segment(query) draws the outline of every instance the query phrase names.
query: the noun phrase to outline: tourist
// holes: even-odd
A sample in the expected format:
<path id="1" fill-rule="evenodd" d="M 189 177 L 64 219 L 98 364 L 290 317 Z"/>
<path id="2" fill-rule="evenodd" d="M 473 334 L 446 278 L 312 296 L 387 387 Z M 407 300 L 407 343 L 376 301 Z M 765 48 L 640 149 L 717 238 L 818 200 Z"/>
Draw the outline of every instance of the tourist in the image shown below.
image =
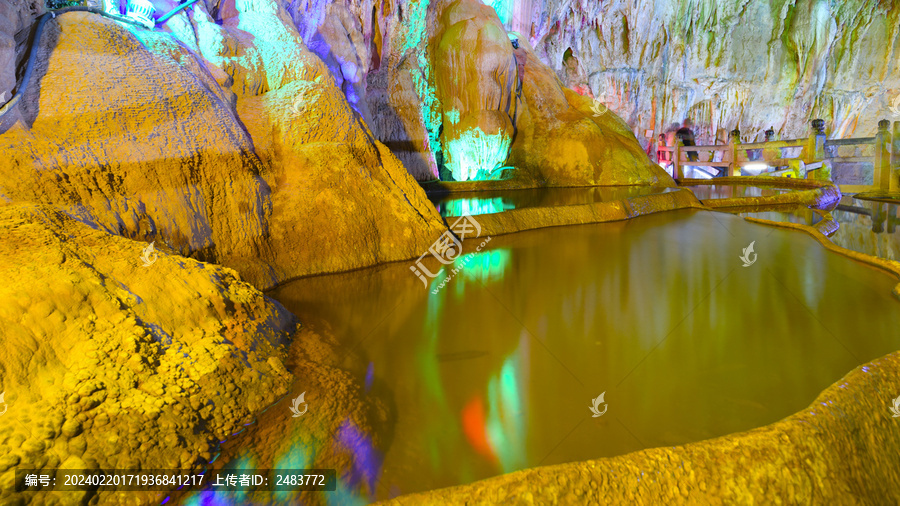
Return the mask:
<path id="1" fill-rule="evenodd" d="M 690 118 L 686 118 L 683 123 L 683 126 L 676 131 L 676 137 L 681 141 L 683 146 L 695 146 L 695 135 L 693 129 L 694 124 Z M 697 151 L 691 151 L 687 154 L 689 161 L 697 161 L 698 159 Z"/>
<path id="2" fill-rule="evenodd" d="M 660 150 L 660 148 L 667 148 L 666 139 L 666 134 L 659 134 L 657 144 L 657 162 L 662 165 L 664 163 L 669 164 L 667 163 L 671 162 L 671 157 L 668 151 L 664 150 Z"/>

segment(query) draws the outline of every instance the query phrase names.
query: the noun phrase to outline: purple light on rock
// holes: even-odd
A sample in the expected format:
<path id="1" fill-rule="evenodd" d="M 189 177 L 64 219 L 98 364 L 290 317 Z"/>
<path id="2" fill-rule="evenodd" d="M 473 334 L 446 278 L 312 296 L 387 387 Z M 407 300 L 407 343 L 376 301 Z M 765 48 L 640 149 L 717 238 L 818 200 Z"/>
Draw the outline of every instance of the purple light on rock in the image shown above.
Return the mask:
<path id="1" fill-rule="evenodd" d="M 353 454 L 353 467 L 349 476 L 345 477 L 346 482 L 351 489 L 359 485 L 361 481 L 365 481 L 370 490 L 374 490 L 377 477 L 382 465 L 383 458 L 373 444 L 369 436 L 360 430 L 349 418 L 341 426 L 338 432 L 337 440 L 338 444 Z"/>
<path id="2" fill-rule="evenodd" d="M 365 392 L 368 393 L 372 386 L 374 379 L 374 363 L 370 361 L 367 371 L 365 381 Z"/>

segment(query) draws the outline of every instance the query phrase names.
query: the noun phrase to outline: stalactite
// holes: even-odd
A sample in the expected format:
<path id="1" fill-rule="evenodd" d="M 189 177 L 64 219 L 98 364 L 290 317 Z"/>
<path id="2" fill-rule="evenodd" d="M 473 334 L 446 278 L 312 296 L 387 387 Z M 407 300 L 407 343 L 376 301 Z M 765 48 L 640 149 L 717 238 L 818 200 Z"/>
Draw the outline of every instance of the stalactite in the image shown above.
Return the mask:
<path id="1" fill-rule="evenodd" d="M 900 84 L 893 48 L 900 34 L 900 3 L 852 1 L 847 2 L 780 0 L 742 0 L 736 3 L 719 0 L 677 0 L 661 3 L 650 0 L 622 0 L 606 2 L 583 0 L 546 0 L 534 8 L 534 24 L 540 28 L 535 43 L 537 53 L 563 76 L 561 54 L 571 46 L 588 76 L 592 91 L 597 97 L 613 89 L 627 90 L 622 96 L 623 102 L 613 110 L 624 118 L 643 122 L 631 125 L 638 131 L 681 120 L 692 106 L 718 95 L 715 120 L 711 115 L 709 121 L 750 132 L 774 126 L 792 136 L 805 136 L 814 113 L 829 122 L 828 130 L 847 135 L 873 135 L 878 120 L 892 116 L 889 107 Z M 812 110 L 820 97 L 856 96 L 852 101 L 857 110 Z M 637 68 L 640 85 L 613 85 L 608 81 L 626 78 L 624 74 L 610 69 Z M 641 113 L 657 103 L 655 119 Z M 675 96 L 691 96 L 691 100 L 666 100 L 673 91 Z M 559 27 L 556 32 L 546 26 L 553 23 Z M 702 125 L 714 132 L 716 124 Z M 676 89 L 692 90 L 688 95 Z"/>

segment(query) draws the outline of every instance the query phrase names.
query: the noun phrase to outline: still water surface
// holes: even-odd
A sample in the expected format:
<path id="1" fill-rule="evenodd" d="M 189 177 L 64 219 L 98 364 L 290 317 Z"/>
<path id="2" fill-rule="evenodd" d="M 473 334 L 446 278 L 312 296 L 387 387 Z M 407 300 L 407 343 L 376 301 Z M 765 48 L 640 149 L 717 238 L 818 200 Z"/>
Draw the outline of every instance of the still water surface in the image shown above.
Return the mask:
<path id="1" fill-rule="evenodd" d="M 840 205 L 830 213 L 841 226 L 831 239 L 834 243 L 842 247 L 870 255 L 900 262 L 900 204 L 859 199 L 845 195 L 842 199 Z"/>
<path id="2" fill-rule="evenodd" d="M 675 188 L 639 186 L 619 186 L 613 187 L 566 188 L 547 188 L 512 190 L 479 191 L 475 192 L 431 193 L 428 197 L 442 216 L 448 217 L 499 213 L 504 211 L 534 207 L 548 207 L 609 202 L 629 198 L 671 191 Z"/>
<path id="3" fill-rule="evenodd" d="M 693 192 L 699 200 L 716 199 L 741 198 L 748 197 L 764 197 L 773 196 L 794 191 L 789 189 L 766 186 L 734 185 L 693 185 L 689 186 L 682 186 Z"/>
<path id="4" fill-rule="evenodd" d="M 839 227 L 829 238 L 832 242 L 841 247 L 869 255 L 895 261 L 900 261 L 900 204 L 875 201 L 855 198 L 851 195 L 845 195 L 838 206 L 829 213 Z M 819 223 L 823 218 L 819 213 L 807 207 L 799 206 L 792 209 L 781 208 L 771 211 L 749 212 L 737 213 L 742 217 L 754 217 L 779 222 L 789 222 L 813 226 Z"/>
<path id="5" fill-rule="evenodd" d="M 783 222 L 814 226 L 821 222 L 824 218 L 817 211 L 805 206 L 800 205 L 792 207 L 778 206 L 777 210 L 733 213 L 739 216 L 755 218 L 778 222 Z M 722 208 L 721 212 L 728 212 Z"/>
<path id="6" fill-rule="evenodd" d="M 617 455 L 651 447 L 683 444 L 770 424 L 809 405 L 820 392 L 856 366 L 900 348 L 900 304 L 891 296 L 893 277 L 827 251 L 806 234 L 751 224 L 734 215 L 690 210 L 657 214 L 622 222 L 546 229 L 493 238 L 487 251 L 474 254 L 444 289 L 433 295 L 447 268 L 427 289 L 404 262 L 341 274 L 300 279 L 269 293 L 306 322 L 327 322 L 344 347 L 357 350 L 379 395 L 395 408 L 394 436 L 377 469 L 377 498 L 465 483 L 519 469 Z M 738 256 L 753 240 L 757 261 L 745 268 Z M 605 392 L 604 416 L 592 417 L 591 400 Z"/>

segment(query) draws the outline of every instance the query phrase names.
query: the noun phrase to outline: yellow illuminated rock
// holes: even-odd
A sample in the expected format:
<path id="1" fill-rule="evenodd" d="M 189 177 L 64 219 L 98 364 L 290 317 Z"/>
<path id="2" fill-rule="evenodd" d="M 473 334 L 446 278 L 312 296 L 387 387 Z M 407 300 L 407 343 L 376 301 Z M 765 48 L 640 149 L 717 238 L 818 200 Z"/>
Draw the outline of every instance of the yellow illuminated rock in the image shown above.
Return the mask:
<path id="1" fill-rule="evenodd" d="M 59 467 L 120 469 L 153 468 L 198 468 L 212 449 L 285 393 L 293 376 L 280 364 L 285 358 L 284 346 L 300 325 L 292 314 L 245 282 L 231 269 L 188 259 L 161 248 L 154 262 L 145 267 L 140 257 L 147 244 L 96 230 L 47 205 L 0 205 L 0 273 L 5 281 L 0 288 L 0 348 L 3 352 L 1 381 L 9 409 L 0 419 L 0 447 L 4 496 L 10 493 L 13 466 L 38 469 Z"/>
<path id="2" fill-rule="evenodd" d="M 221 88 L 207 68 L 213 68 L 166 33 L 132 32 L 109 20 L 91 14 L 69 13 L 47 24 L 45 39 L 54 41 L 53 52 L 41 51 L 37 67 L 45 75 L 26 92 L 23 105 L 26 121 L 0 136 L 0 194 L 9 200 L 53 204 L 81 220 L 122 236 L 166 246 L 183 255 L 232 267 L 262 290 L 296 276 L 345 270 L 420 255 L 441 232 L 441 220 L 413 179 L 355 115 L 321 61 L 303 48 L 298 37 L 274 45 L 284 56 L 294 55 L 292 80 L 276 90 L 260 89 L 256 96 L 241 87 L 237 109 L 232 91 Z M 268 75 L 275 71 L 260 68 L 258 78 Z"/>

